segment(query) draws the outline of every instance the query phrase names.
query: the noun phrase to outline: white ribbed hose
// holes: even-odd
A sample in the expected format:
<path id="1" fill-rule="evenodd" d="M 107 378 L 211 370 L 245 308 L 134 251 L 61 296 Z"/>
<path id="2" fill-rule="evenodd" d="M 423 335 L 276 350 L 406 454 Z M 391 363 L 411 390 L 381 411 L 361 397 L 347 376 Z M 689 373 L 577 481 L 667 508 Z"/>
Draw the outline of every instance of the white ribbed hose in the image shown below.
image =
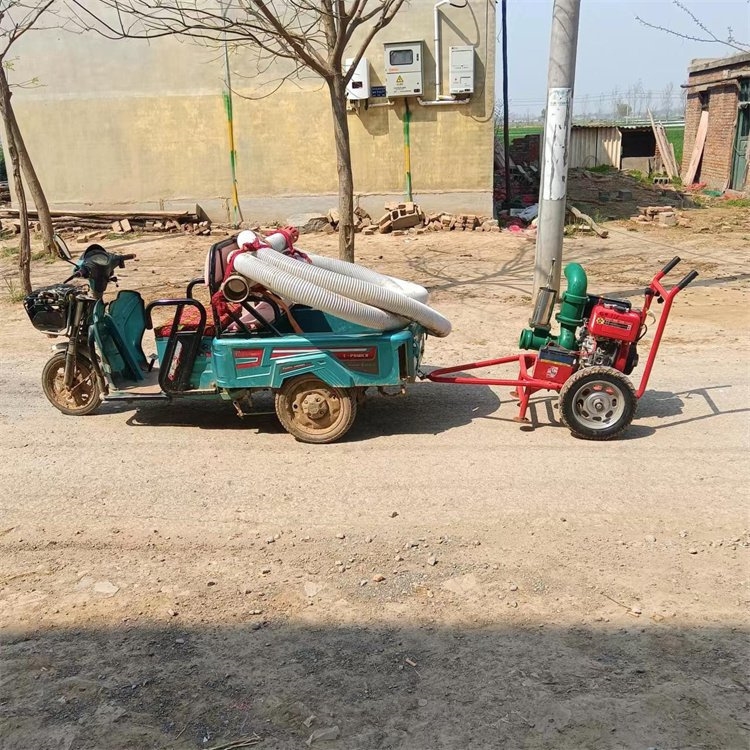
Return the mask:
<path id="1" fill-rule="evenodd" d="M 429 332 L 440 337 L 448 336 L 452 325 L 446 318 L 425 304 L 429 294 L 424 287 L 404 280 L 382 274 L 357 264 L 308 253 L 311 265 L 283 254 L 288 248 L 287 237 L 281 233 L 270 233 L 264 240 L 272 249 L 262 247 L 253 253 L 244 253 L 236 257 L 234 266 L 237 271 L 289 300 L 328 312 L 351 322 L 378 330 L 391 330 L 401 328 L 410 321 L 418 322 Z M 237 238 L 238 247 L 254 243 L 256 236 L 252 231 L 243 231 Z"/>
<path id="2" fill-rule="evenodd" d="M 288 300 L 330 313 L 345 320 L 365 327 L 383 331 L 402 329 L 410 321 L 377 308 L 337 294 L 271 265 L 258 258 L 252 253 L 243 253 L 234 260 L 234 269 L 249 279 L 259 283 Z"/>
<path id="3" fill-rule="evenodd" d="M 284 255 L 272 249 L 258 249 L 257 254 L 258 259 L 323 288 L 353 300 L 370 305 L 418 323 L 430 333 L 439 337 L 446 337 L 451 332 L 451 324 L 444 316 L 421 302 L 408 296 L 401 291 L 386 287 L 338 272 L 302 262 Z M 345 264 L 350 267 L 355 264 Z"/>

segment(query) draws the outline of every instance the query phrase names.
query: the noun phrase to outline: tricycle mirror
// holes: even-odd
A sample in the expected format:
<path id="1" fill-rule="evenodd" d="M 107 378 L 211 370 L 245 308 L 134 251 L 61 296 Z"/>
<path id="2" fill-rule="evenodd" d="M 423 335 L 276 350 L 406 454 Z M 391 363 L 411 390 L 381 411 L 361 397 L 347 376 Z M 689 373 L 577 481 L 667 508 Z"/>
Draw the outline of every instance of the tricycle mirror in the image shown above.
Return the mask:
<path id="1" fill-rule="evenodd" d="M 69 249 L 66 244 L 62 237 L 57 234 L 53 234 L 53 241 L 55 245 L 56 252 L 61 259 L 68 262 L 72 262 L 72 256 Z"/>

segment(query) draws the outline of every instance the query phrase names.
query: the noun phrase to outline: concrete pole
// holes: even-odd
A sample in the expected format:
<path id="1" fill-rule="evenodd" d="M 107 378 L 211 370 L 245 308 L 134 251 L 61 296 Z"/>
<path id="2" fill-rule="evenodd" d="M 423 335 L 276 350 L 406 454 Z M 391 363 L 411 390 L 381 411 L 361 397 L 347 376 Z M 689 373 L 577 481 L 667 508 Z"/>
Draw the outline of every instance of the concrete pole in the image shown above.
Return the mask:
<path id="1" fill-rule="evenodd" d="M 542 149 L 541 178 L 534 276 L 534 295 L 541 286 L 546 285 L 553 259 L 554 267 L 552 286 L 559 291 L 562 265 L 562 252 L 566 202 L 568 165 L 568 156 L 579 21 L 580 0 L 555 0 L 553 14 L 548 75 L 548 92 Z"/>

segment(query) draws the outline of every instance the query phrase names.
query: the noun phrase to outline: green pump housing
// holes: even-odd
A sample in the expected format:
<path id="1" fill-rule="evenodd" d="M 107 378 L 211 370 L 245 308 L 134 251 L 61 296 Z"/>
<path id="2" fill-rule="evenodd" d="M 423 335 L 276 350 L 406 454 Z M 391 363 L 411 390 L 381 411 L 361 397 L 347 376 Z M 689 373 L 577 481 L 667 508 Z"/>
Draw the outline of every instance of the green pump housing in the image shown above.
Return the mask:
<path id="1" fill-rule="evenodd" d="M 587 294 L 587 276 L 582 266 L 577 263 L 569 263 L 564 270 L 564 274 L 567 281 L 567 289 L 561 297 L 560 311 L 555 317 L 560 326 L 560 332 L 556 335 L 551 334 L 549 326 L 539 326 L 532 329 L 526 329 L 522 330 L 519 341 L 519 348 L 538 350 L 550 343 L 554 343 L 564 348 L 571 350 L 575 349 L 576 341 L 576 330 L 583 322 L 583 316 L 588 299 Z"/>

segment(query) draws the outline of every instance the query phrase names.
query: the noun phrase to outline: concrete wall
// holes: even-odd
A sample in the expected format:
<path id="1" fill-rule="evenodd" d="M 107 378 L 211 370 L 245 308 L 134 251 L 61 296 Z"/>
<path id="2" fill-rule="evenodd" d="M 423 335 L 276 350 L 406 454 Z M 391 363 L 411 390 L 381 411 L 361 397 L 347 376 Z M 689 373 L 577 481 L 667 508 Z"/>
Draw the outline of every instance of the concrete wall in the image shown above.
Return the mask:
<path id="1" fill-rule="evenodd" d="M 222 95 L 223 60 L 217 51 L 176 39 L 109 41 L 94 34 L 76 35 L 56 30 L 30 33 L 18 44 L 17 80 L 39 78 L 42 88 L 16 90 L 14 101 L 20 125 L 53 208 L 97 207 L 132 208 L 189 207 L 199 202 L 214 218 L 226 220 L 231 189 L 227 128 Z M 328 93 L 321 80 L 309 77 L 266 97 L 279 73 L 278 67 L 259 74 L 255 53 L 247 49 L 232 55 L 235 130 L 240 198 L 246 218 L 278 221 L 300 211 L 326 210 L 336 204 L 337 176 Z M 470 0 L 467 8 L 442 7 L 443 92 L 448 88 L 448 46 L 467 43 L 476 46 L 475 94 L 469 106 L 421 107 L 412 99 L 411 156 L 414 196 L 427 207 L 491 213 L 495 20 L 493 3 Z M 402 196 L 404 182 L 402 99 L 394 107 L 363 110 L 349 114 L 356 193 L 362 196 L 361 205 L 377 214 L 384 200 Z M 425 41 L 425 99 L 434 98 L 433 0 L 412 0 L 388 28 L 378 35 L 368 50 L 372 86 L 383 82 L 383 41 Z"/>
<path id="2" fill-rule="evenodd" d="M 739 91 L 738 78 L 750 76 L 750 55 L 738 55 L 724 60 L 696 61 L 690 66 L 687 88 L 687 100 L 685 114 L 685 129 L 682 174 L 686 173 L 690 162 L 702 109 L 701 94 L 705 92 L 708 96 L 708 127 L 702 160 L 696 181 L 706 183 L 709 188 L 723 190 L 729 183 L 731 173 L 738 113 Z"/>

